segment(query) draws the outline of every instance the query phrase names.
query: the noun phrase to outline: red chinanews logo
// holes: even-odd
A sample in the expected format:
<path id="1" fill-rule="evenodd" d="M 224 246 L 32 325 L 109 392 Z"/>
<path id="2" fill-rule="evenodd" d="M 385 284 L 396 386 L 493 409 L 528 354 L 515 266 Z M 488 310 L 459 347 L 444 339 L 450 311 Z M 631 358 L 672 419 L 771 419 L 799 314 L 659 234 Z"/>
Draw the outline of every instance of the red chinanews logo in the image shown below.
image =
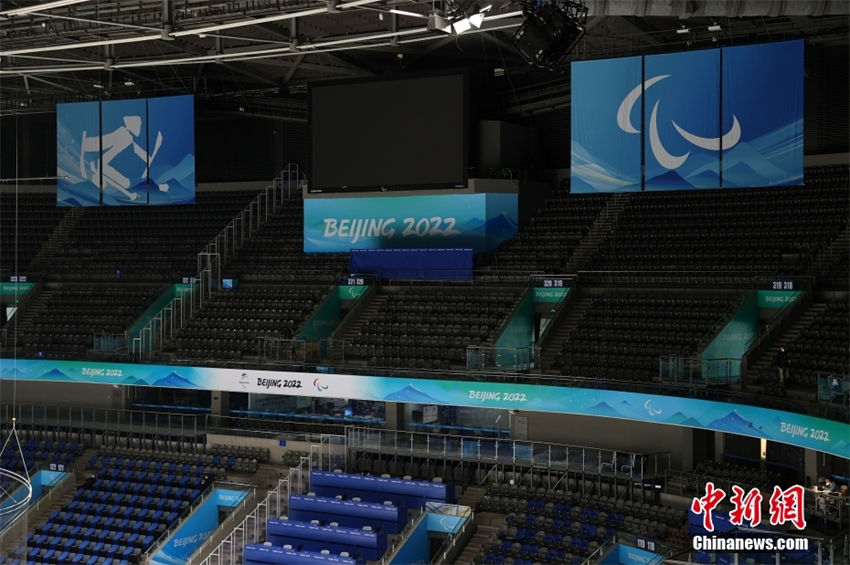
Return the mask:
<path id="1" fill-rule="evenodd" d="M 769 523 L 774 526 L 783 525 L 787 522 L 791 523 L 799 530 L 803 530 L 807 527 L 804 515 L 804 488 L 800 485 L 795 485 L 784 490 L 776 485 L 769 500 Z M 761 523 L 761 506 L 762 496 L 759 490 L 754 488 L 747 492 L 742 488 L 736 485 L 732 487 L 733 494 L 729 499 L 734 508 L 729 512 L 730 522 L 734 525 L 743 526 L 745 520 L 749 523 L 749 527 L 755 527 Z M 703 515 L 703 526 L 708 533 L 715 531 L 711 513 L 725 498 L 726 494 L 722 489 L 716 488 L 712 482 L 707 482 L 705 488 L 705 496 L 693 499 L 690 510 L 694 513 Z"/>

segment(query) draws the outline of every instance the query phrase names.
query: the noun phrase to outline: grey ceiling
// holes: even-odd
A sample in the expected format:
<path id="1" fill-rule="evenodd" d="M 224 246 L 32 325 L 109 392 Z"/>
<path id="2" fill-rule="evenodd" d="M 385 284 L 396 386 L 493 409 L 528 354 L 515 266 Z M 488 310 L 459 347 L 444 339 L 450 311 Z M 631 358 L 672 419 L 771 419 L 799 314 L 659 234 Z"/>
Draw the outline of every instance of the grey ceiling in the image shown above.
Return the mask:
<path id="1" fill-rule="evenodd" d="M 50 8 L 55 1 L 0 0 L 0 113 L 49 112 L 57 102 L 132 96 L 195 92 L 211 107 L 231 112 L 237 105 L 252 114 L 304 120 L 303 87 L 316 80 L 379 76 L 398 72 L 467 67 L 492 76 L 495 68 L 505 69 L 505 112 L 553 108 L 567 100 L 568 75 L 528 68 L 514 49 L 511 37 L 522 21 L 522 2 L 496 0 L 480 31 L 455 37 L 426 29 L 428 11 L 446 8 L 445 2 L 471 0 L 243 0 L 226 2 L 210 0 L 84 0 Z M 811 44 L 835 44 L 847 48 L 850 2 L 840 0 L 588 0 L 587 34 L 571 55 L 572 60 L 804 37 Z M 708 32 L 708 25 L 719 24 L 722 31 Z M 689 33 L 675 33 L 684 26 Z"/>

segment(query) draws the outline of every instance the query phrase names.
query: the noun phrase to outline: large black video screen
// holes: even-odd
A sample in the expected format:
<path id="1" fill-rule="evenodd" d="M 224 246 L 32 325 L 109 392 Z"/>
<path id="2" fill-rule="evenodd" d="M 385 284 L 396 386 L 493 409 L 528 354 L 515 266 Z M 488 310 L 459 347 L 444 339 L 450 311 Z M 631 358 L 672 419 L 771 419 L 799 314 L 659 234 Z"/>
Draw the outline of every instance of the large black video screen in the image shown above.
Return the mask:
<path id="1" fill-rule="evenodd" d="M 363 82 L 352 82 L 316 85 L 311 88 L 312 167 L 309 186 L 311 192 L 345 190 L 386 190 L 404 188 L 432 188 L 465 186 L 467 170 L 467 131 L 466 74 L 456 74 Z"/>

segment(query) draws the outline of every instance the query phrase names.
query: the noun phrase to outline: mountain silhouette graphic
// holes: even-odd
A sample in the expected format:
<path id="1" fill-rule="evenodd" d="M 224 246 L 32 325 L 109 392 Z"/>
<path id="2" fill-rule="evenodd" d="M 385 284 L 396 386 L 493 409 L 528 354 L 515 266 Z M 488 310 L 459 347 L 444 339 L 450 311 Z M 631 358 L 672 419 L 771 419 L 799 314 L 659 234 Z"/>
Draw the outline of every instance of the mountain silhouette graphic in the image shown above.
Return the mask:
<path id="1" fill-rule="evenodd" d="M 145 385 L 148 383 L 143 379 L 130 376 L 123 380 L 120 384 L 127 385 Z"/>
<path id="2" fill-rule="evenodd" d="M 692 417 L 687 416 L 681 412 L 677 412 L 669 418 L 665 420 L 666 423 L 685 426 L 692 427 L 702 427 L 702 425 L 699 421 Z"/>
<path id="3" fill-rule="evenodd" d="M 603 401 L 597 404 L 591 408 L 593 414 L 595 415 L 613 417 L 624 417 L 621 413 Z"/>
<path id="4" fill-rule="evenodd" d="M 59 370 L 54 368 L 48 372 L 43 374 L 39 376 L 39 379 L 49 380 L 56 381 L 71 381 L 75 379 L 67 375 Z"/>
<path id="5" fill-rule="evenodd" d="M 172 372 L 165 377 L 159 379 L 154 382 L 152 386 L 159 386 L 177 388 L 197 388 L 195 384 L 176 373 Z"/>
<path id="6" fill-rule="evenodd" d="M 671 170 L 646 180 L 646 186 L 655 189 L 688 188 L 693 188 L 693 185 L 679 175 L 676 171 Z"/>
<path id="7" fill-rule="evenodd" d="M 384 400 L 424 403 L 440 403 L 440 400 L 433 397 L 411 385 L 408 385 L 403 388 L 384 397 Z"/>
<path id="8" fill-rule="evenodd" d="M 709 423 L 706 427 L 734 433 L 740 433 L 744 435 L 757 435 L 761 437 L 769 437 L 750 422 L 741 416 L 734 410 L 722 418 L 716 419 Z"/>

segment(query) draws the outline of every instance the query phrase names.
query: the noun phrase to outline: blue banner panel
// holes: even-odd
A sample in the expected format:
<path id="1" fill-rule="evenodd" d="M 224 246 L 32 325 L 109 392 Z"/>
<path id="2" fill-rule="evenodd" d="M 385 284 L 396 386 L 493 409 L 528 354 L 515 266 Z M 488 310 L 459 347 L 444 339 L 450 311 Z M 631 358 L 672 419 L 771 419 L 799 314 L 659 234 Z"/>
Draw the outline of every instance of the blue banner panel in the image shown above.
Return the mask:
<path id="1" fill-rule="evenodd" d="M 645 57 L 642 101 L 645 121 L 644 149 L 645 161 L 645 190 L 719 188 L 721 138 L 719 114 L 720 94 L 720 49 L 709 50 L 649 56 Z M 725 139 L 735 138 L 737 130 L 733 128 L 723 134 Z"/>
<path id="2" fill-rule="evenodd" d="M 722 187 L 736 187 L 786 185 L 798 185 L 803 183 L 803 110 L 804 40 L 791 41 L 723 49 L 722 103 L 724 132 L 733 131 L 737 120 L 739 133 L 728 140 L 724 134 L 722 165 Z"/>
<path id="3" fill-rule="evenodd" d="M 191 204 L 195 202 L 196 179 L 195 174 L 194 100 L 192 95 L 148 99 L 148 122 L 150 177 L 150 204 L 157 205 Z"/>
<path id="4" fill-rule="evenodd" d="M 331 553 L 325 554 L 315 551 L 299 551 L 261 544 L 247 544 L 244 549 L 244 565 L 274 564 L 285 565 L 321 565 L 326 563 L 348 565 L 355 565 L 356 561 L 352 558 Z"/>
<path id="5" fill-rule="evenodd" d="M 641 57 L 624 58 L 572 63 L 571 68 L 572 99 L 571 112 L 571 191 L 577 193 L 628 191 L 641 191 L 641 106 L 636 103 L 641 96 L 642 64 Z"/>
<path id="6" fill-rule="evenodd" d="M 100 105 L 97 101 L 68 104 L 58 104 L 56 108 L 57 126 L 57 206 L 100 206 L 100 177 L 95 164 L 99 161 L 100 147 Z"/>
<path id="7" fill-rule="evenodd" d="M 353 249 L 421 248 L 471 248 L 477 251 L 492 251 L 515 234 L 517 229 L 517 194 L 448 194 L 438 195 L 344 198 L 309 198 L 304 201 L 304 252 L 347 252 Z"/>
<path id="8" fill-rule="evenodd" d="M 333 398 L 506 409 L 573 414 L 621 419 L 712 430 L 766 439 L 850 458 L 850 424 L 797 413 L 747 405 L 657 394 L 513 383 L 408 378 L 342 374 L 325 374 L 231 368 L 181 366 L 1 358 L 0 363 L 0 380 L 51 382 L 73 382 L 273 394 Z"/>
<path id="9" fill-rule="evenodd" d="M 350 253 L 350 272 L 357 275 L 366 274 L 386 279 L 423 280 L 473 280 L 473 263 L 474 253 L 472 249 L 352 249 Z"/>
<path id="10" fill-rule="evenodd" d="M 103 205 L 121 206 L 130 204 L 147 205 L 147 168 L 148 154 L 146 118 L 147 112 L 145 99 L 122 100 L 101 102 L 101 133 L 99 141 L 101 149 L 100 158 L 89 161 L 92 174 L 97 176 L 101 184 L 103 196 L 102 201 Z M 89 138 L 86 143 L 94 143 L 95 139 Z"/>
<path id="11" fill-rule="evenodd" d="M 222 494 L 212 493 L 191 515 L 163 545 L 150 561 L 154 565 L 177 565 L 186 563 L 188 559 L 206 540 L 217 528 L 219 524 L 219 506 L 224 498 L 224 506 L 229 506 L 238 499 L 244 498 L 245 494 L 237 491 L 225 490 Z"/>

